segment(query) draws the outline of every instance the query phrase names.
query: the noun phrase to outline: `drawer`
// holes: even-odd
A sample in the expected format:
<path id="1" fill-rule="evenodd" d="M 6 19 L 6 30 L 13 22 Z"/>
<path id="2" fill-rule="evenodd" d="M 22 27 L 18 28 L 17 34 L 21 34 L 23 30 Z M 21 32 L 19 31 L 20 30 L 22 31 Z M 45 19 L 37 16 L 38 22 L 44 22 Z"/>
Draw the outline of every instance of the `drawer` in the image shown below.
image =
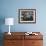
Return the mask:
<path id="1" fill-rule="evenodd" d="M 15 38 L 17 40 L 23 40 L 24 38 L 24 36 L 22 35 L 16 35 Z"/>
<path id="2" fill-rule="evenodd" d="M 31 36 L 29 35 L 25 35 L 25 41 L 27 38 L 27 40 L 32 39 L 39 40 L 37 39 L 42 40 L 43 40 L 43 36 L 39 35 L 38 36 L 36 35 Z"/>
<path id="3" fill-rule="evenodd" d="M 16 40 L 16 46 L 24 46 L 24 40 Z"/>
<path id="4" fill-rule="evenodd" d="M 18 35 L 12 36 L 14 35 L 9 36 L 11 35 L 8 35 L 4 36 L 4 39 L 8 39 L 12 40 L 16 39 L 14 40 L 20 40 L 24 39 L 24 36 L 22 35 Z"/>
<path id="5" fill-rule="evenodd" d="M 25 40 L 24 42 L 24 46 L 43 46 L 43 41 L 41 40 Z"/>
<path id="6" fill-rule="evenodd" d="M 4 42 L 4 46 L 15 46 L 16 45 L 16 41 L 14 40 L 5 40 Z"/>
<path id="7" fill-rule="evenodd" d="M 5 40 L 4 42 L 4 46 L 23 46 L 23 40 Z"/>
<path id="8" fill-rule="evenodd" d="M 32 46 L 43 46 L 43 40 L 35 40 L 33 41 L 32 42 Z"/>

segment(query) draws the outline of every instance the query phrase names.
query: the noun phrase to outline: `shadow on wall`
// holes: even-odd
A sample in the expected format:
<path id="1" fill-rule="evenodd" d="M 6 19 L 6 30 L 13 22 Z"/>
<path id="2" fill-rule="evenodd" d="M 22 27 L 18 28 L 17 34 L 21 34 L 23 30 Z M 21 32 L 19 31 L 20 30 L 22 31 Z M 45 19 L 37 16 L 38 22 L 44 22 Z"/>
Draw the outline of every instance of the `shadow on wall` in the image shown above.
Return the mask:
<path id="1" fill-rule="evenodd" d="M 0 16 L 0 46 L 3 46 L 3 35 L 4 33 L 2 31 L 2 26 L 5 22 L 5 17 L 4 16 Z"/>

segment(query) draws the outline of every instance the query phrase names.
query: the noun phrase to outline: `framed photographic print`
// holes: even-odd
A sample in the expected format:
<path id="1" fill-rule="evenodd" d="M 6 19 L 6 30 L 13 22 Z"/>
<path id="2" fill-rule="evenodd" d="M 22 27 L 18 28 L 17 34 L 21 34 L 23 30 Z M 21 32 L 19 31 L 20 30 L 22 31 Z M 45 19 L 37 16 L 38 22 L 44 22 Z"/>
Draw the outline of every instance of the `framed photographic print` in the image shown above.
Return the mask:
<path id="1" fill-rule="evenodd" d="M 19 17 L 18 15 L 19 19 L 19 23 L 36 23 L 36 9 L 19 9 Z"/>

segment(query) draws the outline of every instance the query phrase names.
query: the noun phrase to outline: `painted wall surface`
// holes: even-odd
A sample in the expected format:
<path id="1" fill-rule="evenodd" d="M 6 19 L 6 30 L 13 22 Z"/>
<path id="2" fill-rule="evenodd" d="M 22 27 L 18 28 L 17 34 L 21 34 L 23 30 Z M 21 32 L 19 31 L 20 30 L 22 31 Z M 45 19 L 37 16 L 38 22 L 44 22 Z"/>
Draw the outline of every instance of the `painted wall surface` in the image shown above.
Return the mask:
<path id="1" fill-rule="evenodd" d="M 11 31 L 36 31 L 45 32 L 46 30 L 46 25 L 45 27 L 46 21 L 45 22 L 46 18 L 46 8 L 45 4 L 46 6 L 46 1 L 44 0 L 40 1 L 42 0 L 1 0 L 1 3 L 0 8 L 1 12 L 0 17 L 3 17 L 1 18 L 6 17 L 4 18 L 8 17 L 12 17 L 16 20 L 14 20 L 15 22 L 14 26 L 11 27 Z M 20 8 L 26 8 L 31 9 L 32 8 L 36 9 L 36 24 L 19 24 L 18 21 L 18 9 L 22 9 Z M 1 26 L 1 28 L 2 32 L 8 31 L 8 28 L 5 24 Z"/>
<path id="2" fill-rule="evenodd" d="M 12 17 L 16 20 L 13 21 L 15 22 L 13 26 L 11 26 L 11 31 L 14 32 L 19 32 L 17 31 L 24 32 L 28 32 L 26 31 L 32 32 L 30 31 L 34 32 L 38 31 L 36 32 L 41 32 L 46 36 L 46 32 L 45 34 L 46 30 L 46 0 L 0 0 L 0 22 L 1 20 L 0 25 L 0 32 L 8 32 L 8 26 L 3 23 L 5 22 L 4 19 L 8 17 Z M 33 8 L 36 9 L 36 24 L 19 24 L 18 21 L 18 9 L 22 9 L 20 8 L 25 8 L 29 9 Z M 44 46 L 46 43 L 46 41 L 45 41 L 43 42 L 45 43 Z M 45 39 L 46 40 L 45 38 L 46 38 L 46 37 L 43 39 Z M 3 21 L 3 22 L 2 23 L 2 21 Z"/>

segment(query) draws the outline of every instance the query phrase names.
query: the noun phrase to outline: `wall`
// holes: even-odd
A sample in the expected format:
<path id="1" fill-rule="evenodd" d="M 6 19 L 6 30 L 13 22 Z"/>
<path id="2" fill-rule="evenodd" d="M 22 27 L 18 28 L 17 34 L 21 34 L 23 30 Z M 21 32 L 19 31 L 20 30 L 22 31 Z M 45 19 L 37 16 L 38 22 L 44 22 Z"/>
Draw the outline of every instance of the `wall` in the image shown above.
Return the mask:
<path id="1" fill-rule="evenodd" d="M 1 10 L 0 8 L 1 12 L 0 16 L 4 16 L 5 18 L 8 17 L 13 17 L 15 20 L 15 24 L 16 25 L 12 26 L 11 31 L 36 31 L 45 32 L 46 30 L 45 26 L 46 27 L 45 25 L 46 23 L 45 19 L 46 21 L 46 15 L 45 17 L 46 13 L 46 5 L 45 7 L 46 1 L 45 0 L 39 1 L 41 0 L 1 0 Z M 22 9 L 20 8 L 35 8 L 36 10 L 36 24 L 19 24 L 18 21 L 18 9 Z M 2 32 L 9 31 L 7 29 L 9 28 L 5 25 L 2 25 L 2 30 L 1 28 Z"/>
<path id="2" fill-rule="evenodd" d="M 11 26 L 11 30 L 12 32 L 16 31 L 14 32 L 22 31 L 20 32 L 31 31 L 29 32 L 34 31 L 32 32 L 38 31 L 39 33 L 39 31 L 43 33 L 45 36 L 46 34 L 46 0 L 41 0 L 43 1 L 39 0 L 0 0 L 0 17 L 2 18 L 13 17 L 15 19 L 15 23 L 14 26 Z M 20 8 L 30 8 L 28 9 L 32 8 L 36 9 L 36 24 L 19 24 L 18 21 L 18 9 L 22 9 Z M 4 24 L 1 25 L 0 23 L 0 31 L 3 32 L 8 32 L 8 26 L 7 26 Z M 46 42 L 45 43 L 46 45 Z"/>
<path id="3" fill-rule="evenodd" d="M 46 31 L 46 27 L 45 29 L 46 25 L 45 27 L 46 21 L 45 22 L 46 17 L 45 14 L 46 16 L 46 8 L 45 3 L 46 5 L 45 1 L 46 2 L 45 0 L 44 1 L 36 0 L 18 0 L 20 1 L 16 0 L 1 0 L 1 12 L 0 16 L 4 16 L 5 18 L 8 17 L 13 17 L 15 20 L 15 25 L 10 29 L 13 31 L 39 31 L 43 32 Z M 36 14 L 36 24 L 19 24 L 18 21 L 18 9 L 22 9 L 20 8 L 35 8 L 37 13 Z M 9 28 L 5 25 L 3 25 L 2 28 L 2 32 L 9 31 L 6 29 Z M 8 28 L 6 28 L 6 27 L 7 27 Z M 12 29 L 13 28 L 15 29 Z"/>

